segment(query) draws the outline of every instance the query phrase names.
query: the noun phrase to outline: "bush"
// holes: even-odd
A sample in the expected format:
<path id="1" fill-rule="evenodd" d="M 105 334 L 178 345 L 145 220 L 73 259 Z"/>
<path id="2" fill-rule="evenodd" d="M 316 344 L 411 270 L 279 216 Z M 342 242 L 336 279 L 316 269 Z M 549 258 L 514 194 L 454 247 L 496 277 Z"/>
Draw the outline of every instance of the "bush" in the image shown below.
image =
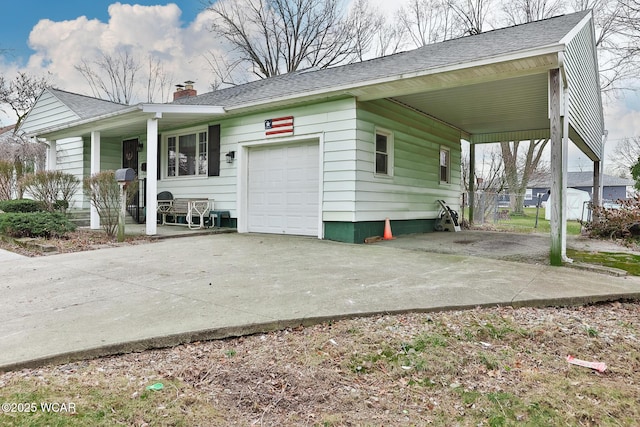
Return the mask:
<path id="1" fill-rule="evenodd" d="M 116 180 L 114 171 L 102 171 L 84 179 L 83 186 L 85 190 L 90 196 L 91 203 L 96 209 L 100 218 L 101 227 L 105 230 L 106 234 L 111 237 L 115 236 L 118 224 L 118 220 L 120 207 L 120 187 Z"/>
<path id="2" fill-rule="evenodd" d="M 0 211 L 9 212 L 19 212 L 24 213 L 33 212 L 44 211 L 44 205 L 40 202 L 34 200 L 26 199 L 18 199 L 16 200 L 10 200 L 0 201 Z"/>
<path id="3" fill-rule="evenodd" d="M 0 160 L 0 200 L 8 200 L 12 198 L 15 188 L 14 168 L 14 164 L 11 162 L 3 160 Z"/>
<path id="4" fill-rule="evenodd" d="M 47 211 L 52 212 L 58 210 L 65 212 L 69 205 L 72 197 L 77 191 L 80 181 L 73 175 L 60 171 L 40 171 L 35 173 L 25 175 L 22 179 L 20 183 L 24 191 L 28 192 L 34 199 L 43 203 Z"/>
<path id="5" fill-rule="evenodd" d="M 614 208 L 594 207 L 592 214 L 592 221 L 584 224 L 584 229 L 587 234 L 592 237 L 598 237 L 624 239 L 631 239 L 640 237 L 640 196 L 636 196 L 635 198 L 617 201 L 619 208 Z"/>
<path id="6" fill-rule="evenodd" d="M 0 233 L 16 238 L 27 237 L 42 237 L 46 238 L 55 237 L 61 237 L 76 228 L 74 224 L 70 222 L 64 214 L 48 212 L 32 212 L 30 213 L 7 213 L 0 215 Z"/>

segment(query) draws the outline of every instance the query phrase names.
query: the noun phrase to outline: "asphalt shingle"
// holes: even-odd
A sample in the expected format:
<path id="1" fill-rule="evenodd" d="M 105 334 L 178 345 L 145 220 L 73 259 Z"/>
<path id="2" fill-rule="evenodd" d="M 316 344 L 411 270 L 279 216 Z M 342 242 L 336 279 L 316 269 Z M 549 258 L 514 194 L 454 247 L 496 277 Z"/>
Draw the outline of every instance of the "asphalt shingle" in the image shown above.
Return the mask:
<path id="1" fill-rule="evenodd" d="M 69 92 L 58 89 L 50 88 L 49 91 L 57 98 L 80 117 L 80 119 L 84 119 L 94 117 L 128 108 L 130 106 L 109 101 L 87 96 Z"/>
<path id="2" fill-rule="evenodd" d="M 175 104 L 218 105 L 227 108 L 253 102 L 266 101 L 277 97 L 288 96 L 321 90 L 328 90 L 339 85 L 353 85 L 359 83 L 430 70 L 552 45 L 559 43 L 589 12 L 583 11 L 534 22 L 487 32 L 429 45 L 413 50 L 357 63 L 317 70 L 304 70 L 278 76 L 174 101 Z"/>

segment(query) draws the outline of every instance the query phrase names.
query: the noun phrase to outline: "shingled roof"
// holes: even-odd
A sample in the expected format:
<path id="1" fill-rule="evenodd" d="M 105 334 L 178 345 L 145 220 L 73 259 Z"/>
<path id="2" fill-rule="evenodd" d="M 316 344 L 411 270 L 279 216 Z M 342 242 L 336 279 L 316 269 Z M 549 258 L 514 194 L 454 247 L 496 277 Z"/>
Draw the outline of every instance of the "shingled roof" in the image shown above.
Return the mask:
<path id="1" fill-rule="evenodd" d="M 105 100 L 52 88 L 47 89 L 59 100 L 75 113 L 81 119 L 85 119 L 102 115 L 128 108 L 128 105 L 113 102 Z"/>
<path id="2" fill-rule="evenodd" d="M 216 105 L 228 108 L 240 105 L 311 92 L 326 91 L 336 87 L 346 87 L 377 82 L 388 79 L 445 68 L 489 58 L 556 45 L 590 12 L 588 10 L 529 23 L 495 30 L 429 45 L 413 50 L 356 63 L 324 69 L 307 69 L 244 84 L 174 101 L 175 104 Z"/>

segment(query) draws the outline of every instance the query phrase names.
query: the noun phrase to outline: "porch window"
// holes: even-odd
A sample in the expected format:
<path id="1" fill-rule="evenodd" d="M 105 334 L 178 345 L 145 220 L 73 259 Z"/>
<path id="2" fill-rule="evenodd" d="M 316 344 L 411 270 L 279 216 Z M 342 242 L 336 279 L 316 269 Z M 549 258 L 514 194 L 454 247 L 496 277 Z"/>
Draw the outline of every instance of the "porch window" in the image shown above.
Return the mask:
<path id="1" fill-rule="evenodd" d="M 392 133 L 384 130 L 376 130 L 375 149 L 375 173 L 379 175 L 392 175 L 392 166 L 393 140 Z"/>
<path id="2" fill-rule="evenodd" d="M 450 152 L 448 148 L 441 147 L 440 152 L 440 183 L 450 183 Z"/>
<path id="3" fill-rule="evenodd" d="M 181 135 L 171 136 L 167 139 L 167 177 L 186 176 L 206 176 L 208 163 L 207 160 L 208 149 L 207 142 L 207 132 L 199 132 Z"/>

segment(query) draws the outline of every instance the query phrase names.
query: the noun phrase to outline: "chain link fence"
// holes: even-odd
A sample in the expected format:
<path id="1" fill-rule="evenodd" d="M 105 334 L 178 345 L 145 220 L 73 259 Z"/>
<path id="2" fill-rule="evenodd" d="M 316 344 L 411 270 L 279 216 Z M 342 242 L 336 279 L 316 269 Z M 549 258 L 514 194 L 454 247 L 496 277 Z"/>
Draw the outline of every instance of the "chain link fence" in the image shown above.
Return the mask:
<path id="1" fill-rule="evenodd" d="M 512 208 L 512 201 L 519 199 L 525 201 L 522 205 L 532 208 L 537 208 L 536 215 L 540 215 L 543 219 L 545 213 L 542 199 L 533 199 L 524 195 L 520 195 L 502 192 L 479 191 L 474 193 L 474 223 L 479 225 L 511 220 L 511 215 L 515 212 Z M 469 220 L 469 203 L 470 199 L 468 193 L 463 193 L 462 200 L 464 219 Z"/>

